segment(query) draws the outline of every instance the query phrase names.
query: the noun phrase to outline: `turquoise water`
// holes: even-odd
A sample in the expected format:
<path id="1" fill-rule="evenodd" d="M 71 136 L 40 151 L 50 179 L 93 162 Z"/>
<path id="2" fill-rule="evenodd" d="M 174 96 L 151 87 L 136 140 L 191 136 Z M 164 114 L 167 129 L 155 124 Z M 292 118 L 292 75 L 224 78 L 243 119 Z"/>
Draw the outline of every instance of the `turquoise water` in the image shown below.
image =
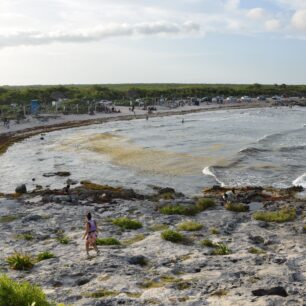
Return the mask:
<path id="1" fill-rule="evenodd" d="M 150 192 L 152 185 L 169 186 L 190 194 L 199 192 L 203 187 L 218 184 L 234 186 L 241 185 L 271 185 L 277 187 L 287 187 L 294 183 L 306 186 L 306 127 L 306 108 L 266 108 L 264 109 L 234 110 L 226 110 L 177 116 L 128 121 L 115 122 L 47 133 L 42 141 L 39 135 L 12 146 L 4 155 L 0 156 L 0 191 L 12 192 L 18 183 L 26 183 L 29 189 L 33 188 L 36 184 L 53 187 L 63 187 L 67 178 L 53 177 L 44 178 L 43 173 L 62 171 L 71 171 L 71 178 L 78 180 L 87 179 L 99 183 L 128 186 L 138 190 Z M 34 184 L 31 178 L 35 178 Z"/>

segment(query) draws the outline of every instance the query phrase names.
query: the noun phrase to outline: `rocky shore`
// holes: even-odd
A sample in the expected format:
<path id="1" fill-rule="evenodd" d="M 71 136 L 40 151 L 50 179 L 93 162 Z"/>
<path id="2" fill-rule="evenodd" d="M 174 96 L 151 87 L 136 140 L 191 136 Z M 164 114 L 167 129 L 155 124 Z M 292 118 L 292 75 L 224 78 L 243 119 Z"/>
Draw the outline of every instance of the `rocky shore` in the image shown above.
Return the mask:
<path id="1" fill-rule="evenodd" d="M 142 194 L 119 187 L 104 186 L 85 181 L 75 186 L 68 194 L 62 190 L 37 190 L 30 193 L 0 195 L 0 271 L 18 281 L 27 280 L 42 287 L 49 300 L 68 305 L 258 305 L 306 305 L 306 209 L 306 193 L 299 187 L 284 189 L 246 187 L 234 189 L 234 199 L 227 203 L 222 196 L 230 190 L 216 186 L 203 190 L 203 195 L 191 198 L 170 188 L 154 188 L 152 195 Z M 99 257 L 91 250 L 92 257 L 87 259 L 82 238 L 84 230 L 84 217 L 87 212 L 91 212 L 99 227 Z M 33 261 L 33 267 L 23 270 L 13 269 L 6 258 L 17 253 L 30 255 Z M 52 254 L 51 258 L 39 261 L 36 256 L 44 252 Z"/>

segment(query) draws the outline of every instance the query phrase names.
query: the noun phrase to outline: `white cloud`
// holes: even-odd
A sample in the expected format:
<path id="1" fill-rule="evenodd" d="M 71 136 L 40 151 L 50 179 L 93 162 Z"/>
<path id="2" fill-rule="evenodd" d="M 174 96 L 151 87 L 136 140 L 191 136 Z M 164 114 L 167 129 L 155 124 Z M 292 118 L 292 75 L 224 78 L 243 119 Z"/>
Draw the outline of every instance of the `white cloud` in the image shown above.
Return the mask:
<path id="1" fill-rule="evenodd" d="M 292 23 L 295 28 L 302 31 L 306 32 L 306 10 L 298 10 L 300 11 L 296 11 L 292 18 Z"/>
<path id="2" fill-rule="evenodd" d="M 264 9 L 262 8 L 254 8 L 250 10 L 247 13 L 247 17 L 253 19 L 261 19 L 265 17 L 266 13 Z"/>
<path id="3" fill-rule="evenodd" d="M 279 20 L 275 19 L 270 19 L 265 22 L 265 27 L 267 31 L 272 32 L 277 31 L 281 28 L 281 24 Z"/>
<path id="4" fill-rule="evenodd" d="M 145 35 L 157 35 L 161 34 L 172 35 L 186 34 L 199 31 L 200 27 L 198 24 L 190 21 L 179 24 L 180 23 L 175 23 L 160 21 L 160 22 L 129 24 L 124 23 L 120 24 L 112 24 L 104 26 L 95 27 L 94 29 L 87 29 L 71 31 L 65 31 L 45 32 L 29 30 L 30 31 L 21 31 L 9 34 L 0 34 L 0 47 L 5 47 L 25 45 L 41 45 L 56 42 L 60 42 L 65 43 L 69 42 L 78 43 L 96 41 L 102 40 L 108 38 L 122 36 Z"/>
<path id="5" fill-rule="evenodd" d="M 227 0 L 225 4 L 225 8 L 229 10 L 234 10 L 238 9 L 240 4 L 240 0 Z"/>

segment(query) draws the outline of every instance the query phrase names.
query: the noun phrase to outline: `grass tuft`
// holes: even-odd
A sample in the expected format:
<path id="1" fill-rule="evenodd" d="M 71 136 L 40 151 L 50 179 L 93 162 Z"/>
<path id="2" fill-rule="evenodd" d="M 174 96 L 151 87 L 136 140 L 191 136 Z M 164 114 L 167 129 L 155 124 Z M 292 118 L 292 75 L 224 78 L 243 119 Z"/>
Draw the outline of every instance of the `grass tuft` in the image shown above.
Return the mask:
<path id="1" fill-rule="evenodd" d="M 231 251 L 225 244 L 221 243 L 218 243 L 214 244 L 214 249 L 211 253 L 211 255 L 227 255 L 231 253 Z"/>
<path id="2" fill-rule="evenodd" d="M 205 239 L 201 241 L 201 245 L 208 247 L 214 247 L 214 242 L 208 239 Z"/>
<path id="3" fill-rule="evenodd" d="M 13 254 L 6 258 L 6 260 L 10 267 L 11 268 L 15 270 L 29 270 L 34 266 L 34 262 L 33 258 L 29 255 L 24 253 L 18 252 L 13 253 Z"/>
<path id="4" fill-rule="evenodd" d="M 117 239 L 110 237 L 106 238 L 97 238 L 96 241 L 96 245 L 100 246 L 105 245 L 120 245 L 120 241 L 117 240 Z"/>
<path id="5" fill-rule="evenodd" d="M 13 221 L 19 218 L 18 217 L 17 215 L 4 215 L 6 216 L 1 216 L 0 219 L 0 223 L 8 223 Z"/>
<path id="6" fill-rule="evenodd" d="M 28 306 L 32 305 L 39 306 L 51 306 L 52 304 L 47 301 L 46 297 L 41 288 L 33 285 L 28 282 L 17 282 L 11 279 L 5 275 L 0 275 L 0 305 L 11 306 Z"/>
<path id="7" fill-rule="evenodd" d="M 196 207 L 201 211 L 203 211 L 207 209 L 215 206 L 215 203 L 213 199 L 207 198 L 202 198 L 198 199 L 198 200 L 196 204 Z"/>
<path id="8" fill-rule="evenodd" d="M 196 215 L 199 211 L 197 207 L 195 206 L 187 206 L 176 204 L 178 205 L 170 205 L 162 207 L 160 210 L 161 213 L 167 215 L 183 215 L 192 216 Z"/>
<path id="9" fill-rule="evenodd" d="M 46 251 L 39 253 L 37 256 L 37 261 L 41 261 L 53 258 L 56 256 L 52 253 L 47 251 Z"/>
<path id="10" fill-rule="evenodd" d="M 66 245 L 69 244 L 70 240 L 69 237 L 63 235 L 59 235 L 61 236 L 57 237 L 57 241 L 62 244 Z"/>
<path id="11" fill-rule="evenodd" d="M 266 252 L 259 248 L 252 247 L 248 249 L 248 252 L 252 254 L 265 254 Z"/>
<path id="12" fill-rule="evenodd" d="M 216 235 L 218 235 L 220 232 L 221 231 L 217 228 L 214 227 L 210 228 L 210 230 L 211 234 Z"/>
<path id="13" fill-rule="evenodd" d="M 24 240 L 25 240 L 29 241 L 34 239 L 33 235 L 29 233 L 25 233 L 27 234 L 21 234 L 17 235 L 17 239 Z"/>
<path id="14" fill-rule="evenodd" d="M 185 221 L 187 222 L 180 223 L 177 227 L 178 230 L 187 231 L 198 231 L 202 229 L 203 227 L 203 225 L 196 222 L 190 221 Z"/>
<path id="15" fill-rule="evenodd" d="M 290 208 L 284 208 L 277 211 L 267 211 L 269 212 L 259 211 L 254 213 L 253 216 L 254 219 L 257 220 L 268 222 L 277 222 L 279 223 L 293 221 L 296 217 L 296 211 L 294 208 L 288 209 Z"/>
<path id="16" fill-rule="evenodd" d="M 120 293 L 116 291 L 112 291 L 105 289 L 101 289 L 94 292 L 88 293 L 85 294 L 85 297 L 94 298 L 98 298 L 111 297 L 116 296 Z"/>
<path id="17" fill-rule="evenodd" d="M 164 224 L 155 224 L 149 227 L 149 229 L 153 231 L 160 231 L 167 230 L 168 228 L 168 226 Z"/>
<path id="18" fill-rule="evenodd" d="M 184 241 L 184 236 L 177 232 L 173 230 L 166 230 L 161 233 L 161 236 L 164 240 L 173 242 L 174 243 L 179 243 Z"/>
<path id="19" fill-rule="evenodd" d="M 228 211 L 239 212 L 245 212 L 249 211 L 249 206 L 241 203 L 229 203 L 225 204 L 225 209 L 230 210 Z"/>
<path id="20" fill-rule="evenodd" d="M 138 229 L 143 227 L 142 223 L 136 220 L 133 220 L 126 217 L 120 217 L 122 218 L 113 219 L 112 222 L 113 224 L 118 226 L 122 229 L 124 230 L 131 229 Z"/>

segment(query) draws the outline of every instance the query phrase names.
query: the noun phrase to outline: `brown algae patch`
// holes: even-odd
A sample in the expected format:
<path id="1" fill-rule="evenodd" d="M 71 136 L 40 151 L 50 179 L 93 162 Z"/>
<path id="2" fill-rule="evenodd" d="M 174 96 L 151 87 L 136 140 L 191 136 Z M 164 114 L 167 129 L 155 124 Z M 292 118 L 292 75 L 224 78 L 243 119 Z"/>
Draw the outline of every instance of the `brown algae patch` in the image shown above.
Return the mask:
<path id="1" fill-rule="evenodd" d="M 79 136 L 66 141 L 59 146 L 61 150 L 69 151 L 72 149 L 82 151 L 86 150 L 107 156 L 112 163 L 122 166 L 129 167 L 141 172 L 146 172 L 169 175 L 193 175 L 201 172 L 203 167 L 215 164 L 222 164 L 222 161 L 219 160 L 210 156 L 194 156 L 190 154 L 170 152 L 161 150 L 149 149 L 144 148 L 133 143 L 129 138 L 119 135 L 108 133 L 103 133 L 92 136 L 84 135 L 77 135 Z"/>

